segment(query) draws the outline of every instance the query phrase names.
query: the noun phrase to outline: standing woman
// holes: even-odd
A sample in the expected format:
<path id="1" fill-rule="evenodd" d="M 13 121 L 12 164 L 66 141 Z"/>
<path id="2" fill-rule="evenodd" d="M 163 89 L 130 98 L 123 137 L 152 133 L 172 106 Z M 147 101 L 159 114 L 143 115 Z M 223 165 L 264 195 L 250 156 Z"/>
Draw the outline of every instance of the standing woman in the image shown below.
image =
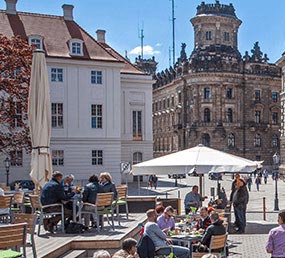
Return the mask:
<path id="1" fill-rule="evenodd" d="M 117 197 L 117 191 L 115 185 L 112 181 L 112 178 L 109 172 L 102 172 L 99 177 L 100 182 L 102 186 L 103 192 L 107 193 L 108 192 L 113 192 L 114 194 L 113 196 L 116 201 Z"/>

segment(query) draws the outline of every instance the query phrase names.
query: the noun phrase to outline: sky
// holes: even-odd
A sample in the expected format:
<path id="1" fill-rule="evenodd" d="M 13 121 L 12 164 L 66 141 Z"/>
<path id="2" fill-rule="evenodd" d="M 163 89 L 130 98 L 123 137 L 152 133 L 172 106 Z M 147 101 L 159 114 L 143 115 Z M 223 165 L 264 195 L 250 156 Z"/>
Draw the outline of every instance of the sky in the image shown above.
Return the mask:
<path id="1" fill-rule="evenodd" d="M 153 55 L 158 63 L 158 71 L 168 68 L 173 61 L 168 59 L 173 54 L 169 52 L 172 47 L 171 0 L 18 0 L 17 7 L 17 11 L 57 15 L 63 16 L 61 5 L 66 4 L 70 4 L 74 5 L 73 15 L 75 21 L 91 35 L 96 38 L 96 29 L 102 29 L 106 30 L 106 42 L 117 51 L 124 56 L 126 50 L 131 61 L 134 62 L 135 58 L 140 54 L 140 49 L 141 41 L 139 37 L 140 32 L 143 28 L 144 40 L 144 58 L 151 58 Z M 254 42 L 258 41 L 262 52 L 268 54 L 270 64 L 276 62 L 285 50 L 285 17 L 284 13 L 285 5 L 285 0 L 274 0 L 270 1 L 262 0 L 221 0 L 220 4 L 227 4 L 232 3 L 235 8 L 237 17 L 242 21 L 239 31 L 238 42 L 238 48 L 242 55 L 247 51 L 252 49 Z M 188 58 L 193 50 L 193 28 L 189 20 L 196 15 L 196 7 L 201 4 L 201 0 L 175 0 L 175 56 L 179 58 L 181 47 L 181 43 L 186 43 L 186 51 Z M 0 0 L 0 9 L 5 9 L 6 5 L 4 0 Z M 206 3 L 215 3 L 215 0 L 205 0 Z"/>

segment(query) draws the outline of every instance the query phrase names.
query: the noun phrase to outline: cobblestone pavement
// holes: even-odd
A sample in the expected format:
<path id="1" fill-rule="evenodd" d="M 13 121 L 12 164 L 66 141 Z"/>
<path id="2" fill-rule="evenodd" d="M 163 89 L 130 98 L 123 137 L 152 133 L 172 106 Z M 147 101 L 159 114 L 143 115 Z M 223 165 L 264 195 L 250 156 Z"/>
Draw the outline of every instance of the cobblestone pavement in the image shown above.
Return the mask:
<path id="1" fill-rule="evenodd" d="M 275 182 L 270 177 L 267 184 L 262 183 L 260 186 L 260 191 L 256 190 L 255 184 L 252 185 L 251 193 L 249 191 L 249 202 L 247 210 L 247 226 L 245 234 L 230 234 L 228 238 L 230 245 L 230 253 L 229 257 L 256 258 L 270 257 L 265 250 L 265 246 L 267 239 L 267 235 L 270 229 L 277 226 L 277 212 L 273 211 L 275 195 Z M 184 179 L 179 179 L 176 187 L 174 179 L 170 179 L 166 176 L 159 176 L 158 186 L 157 189 L 149 189 L 146 182 L 141 183 L 139 188 L 137 183 L 129 183 L 129 195 L 153 195 L 160 196 L 164 198 L 167 196 L 170 198 L 180 196 L 183 201 L 186 194 L 190 191 L 193 185 L 199 185 L 199 178 L 195 177 L 187 177 Z M 279 179 L 278 184 L 278 188 L 279 206 L 280 210 L 285 208 L 285 183 Z M 215 187 L 216 189 L 217 181 L 209 180 L 206 176 L 203 185 L 205 195 L 210 196 L 210 188 Z M 232 175 L 225 175 L 220 183 L 225 189 L 227 193 L 229 197 L 232 179 Z M 263 199 L 265 197 L 266 212 L 264 221 L 263 206 Z M 203 203 L 206 205 L 210 198 Z"/>

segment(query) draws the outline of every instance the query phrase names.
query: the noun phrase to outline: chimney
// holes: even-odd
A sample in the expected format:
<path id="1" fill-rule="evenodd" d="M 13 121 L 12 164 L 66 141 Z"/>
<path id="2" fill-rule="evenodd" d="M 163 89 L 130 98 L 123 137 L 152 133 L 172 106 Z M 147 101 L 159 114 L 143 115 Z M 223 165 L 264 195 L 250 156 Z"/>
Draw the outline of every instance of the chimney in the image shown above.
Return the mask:
<path id="1" fill-rule="evenodd" d="M 97 41 L 101 43 L 105 43 L 105 35 L 106 31 L 104 30 L 100 30 L 100 29 L 96 31 L 97 37 Z"/>
<path id="2" fill-rule="evenodd" d="M 64 20 L 71 21 L 73 21 L 73 10 L 74 6 L 72 5 L 64 4 L 63 6 L 62 4 L 63 14 Z"/>
<path id="3" fill-rule="evenodd" d="M 16 13 L 16 8 L 17 0 L 5 0 L 6 2 L 6 13 L 9 14 L 16 14 L 17 12 Z"/>

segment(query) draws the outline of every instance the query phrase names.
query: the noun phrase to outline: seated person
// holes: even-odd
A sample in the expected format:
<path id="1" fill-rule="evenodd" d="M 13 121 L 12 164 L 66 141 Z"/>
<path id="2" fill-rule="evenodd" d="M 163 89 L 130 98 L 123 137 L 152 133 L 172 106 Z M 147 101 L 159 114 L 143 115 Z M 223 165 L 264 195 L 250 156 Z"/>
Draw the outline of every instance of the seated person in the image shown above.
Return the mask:
<path id="1" fill-rule="evenodd" d="M 158 204 L 155 209 L 159 217 L 161 214 L 163 214 L 165 208 L 162 204 Z"/>
<path id="2" fill-rule="evenodd" d="M 185 208 L 185 214 L 189 214 L 189 213 L 191 210 L 190 206 L 191 207 L 193 207 L 197 209 L 201 207 L 202 205 L 202 201 L 204 201 L 207 197 L 208 196 L 204 196 L 202 197 L 198 192 L 199 189 L 197 185 L 195 185 L 192 187 L 192 191 L 186 194 L 184 202 Z"/>
<path id="3" fill-rule="evenodd" d="M 89 203 L 94 204 L 96 203 L 97 195 L 98 193 L 102 193 L 103 191 L 102 187 L 99 183 L 99 179 L 98 179 L 97 175 L 93 175 L 89 177 L 89 182 L 84 188 L 83 197 L 82 201 L 85 202 Z M 90 223 L 90 214 L 85 214 L 83 215 L 84 219 L 84 223 L 86 227 L 88 227 Z M 94 210 L 94 208 L 89 206 L 83 206 L 83 208 L 85 211 L 89 209 L 92 210 Z M 92 225 L 94 225 L 94 222 L 92 217 Z"/>
<path id="4" fill-rule="evenodd" d="M 122 244 L 122 249 L 116 252 L 112 257 L 113 258 L 139 258 L 138 254 L 136 253 L 136 249 L 137 241 L 135 239 L 131 238 L 128 238 L 124 240 Z"/>
<path id="5" fill-rule="evenodd" d="M 146 234 L 153 242 L 156 249 L 156 253 L 159 255 L 169 255 L 171 251 L 171 248 L 161 248 L 159 247 L 164 247 L 170 245 L 168 244 L 172 244 L 172 239 L 167 237 L 167 236 L 158 226 L 156 222 L 157 222 L 157 215 L 156 210 L 152 209 L 147 211 L 147 215 L 148 221 L 145 225 L 145 229 L 144 234 Z M 176 257 L 183 258 L 188 258 L 190 254 L 190 252 L 188 248 L 183 247 L 175 245 L 172 245 L 173 252 Z"/>
<path id="6" fill-rule="evenodd" d="M 205 248 L 198 249 L 198 251 L 206 251 L 206 249 L 209 248 L 210 244 L 211 238 L 213 235 L 222 235 L 226 234 L 226 230 L 223 224 L 223 221 L 219 219 L 219 215 L 217 212 L 213 211 L 212 211 L 210 215 L 211 224 L 206 230 L 200 242 L 203 246 L 207 247 L 207 248 L 203 249 Z M 219 252 L 223 251 L 219 249 L 217 250 L 211 250 L 214 252 Z M 194 249 L 196 248 L 197 251 L 197 246 L 195 246 Z"/>
<path id="7" fill-rule="evenodd" d="M 164 210 L 164 212 L 159 216 L 157 220 L 157 224 L 162 231 L 167 234 L 168 234 L 170 230 L 174 230 L 175 226 L 175 221 L 173 217 L 174 210 L 171 206 L 167 206 Z"/>
<path id="8" fill-rule="evenodd" d="M 113 196 L 114 200 L 116 200 L 118 196 L 116 195 L 118 195 L 115 184 L 112 182 L 112 178 L 109 172 L 102 172 L 99 177 L 100 185 L 101 183 L 102 187 L 104 193 L 113 192 Z"/>
<path id="9" fill-rule="evenodd" d="M 62 183 L 61 183 L 65 193 L 69 199 L 73 197 L 75 194 L 75 190 L 73 182 L 74 180 L 74 175 L 70 174 L 63 177 Z M 72 201 L 69 201 L 64 204 L 66 208 L 72 210 L 73 205 Z"/>
<path id="10" fill-rule="evenodd" d="M 40 197 L 42 205 L 47 205 L 51 204 L 60 203 L 66 204 L 70 199 L 64 192 L 64 190 L 62 186 L 63 175 L 62 173 L 58 171 L 54 171 L 52 175 L 52 179 L 49 182 L 45 184 L 42 190 L 41 197 Z M 53 230 L 54 226 L 58 224 L 58 223 L 61 219 L 61 215 L 56 215 L 49 219 L 44 219 L 44 225 L 45 229 L 53 233 Z M 64 215 L 66 220 L 69 221 L 72 219 L 72 210 L 71 210 L 64 206 Z M 56 211 L 60 211 L 62 209 L 58 206 L 54 207 L 49 207 L 44 210 L 50 212 Z"/>
<path id="11" fill-rule="evenodd" d="M 211 225 L 211 221 L 208 213 L 208 208 L 206 207 L 201 207 L 200 210 L 200 218 L 198 219 L 197 226 L 197 230 L 205 230 Z"/>
<path id="12" fill-rule="evenodd" d="M 105 250 L 99 250 L 97 251 L 93 254 L 93 258 L 111 258 L 111 256 L 109 252 Z"/>

